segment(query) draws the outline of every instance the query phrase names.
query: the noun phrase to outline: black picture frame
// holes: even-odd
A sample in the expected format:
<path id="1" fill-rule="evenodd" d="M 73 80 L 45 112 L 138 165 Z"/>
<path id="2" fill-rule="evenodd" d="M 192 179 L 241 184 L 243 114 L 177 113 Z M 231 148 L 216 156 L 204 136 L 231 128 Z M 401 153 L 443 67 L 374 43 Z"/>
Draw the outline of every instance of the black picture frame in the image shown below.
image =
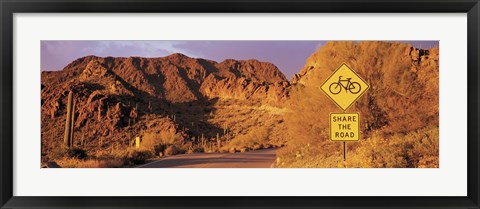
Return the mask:
<path id="1" fill-rule="evenodd" d="M 0 153 L 1 157 L 0 172 L 0 202 L 1 208 L 375 208 L 479 208 L 479 142 L 479 96 L 480 92 L 479 61 L 479 20 L 480 6 L 478 0 L 364 0 L 238 0 L 137 0 L 71 0 L 0 0 L 1 19 L 0 92 L 0 116 L 1 120 L 0 135 Z M 468 189 L 468 195 L 464 197 L 350 197 L 195 197 L 31 197 L 13 196 L 13 120 L 13 111 L 15 107 L 13 100 L 13 13 L 158 13 L 199 13 L 203 12 L 220 13 L 257 13 L 261 12 L 272 13 L 427 13 L 467 13 L 468 23 L 468 154 Z"/>

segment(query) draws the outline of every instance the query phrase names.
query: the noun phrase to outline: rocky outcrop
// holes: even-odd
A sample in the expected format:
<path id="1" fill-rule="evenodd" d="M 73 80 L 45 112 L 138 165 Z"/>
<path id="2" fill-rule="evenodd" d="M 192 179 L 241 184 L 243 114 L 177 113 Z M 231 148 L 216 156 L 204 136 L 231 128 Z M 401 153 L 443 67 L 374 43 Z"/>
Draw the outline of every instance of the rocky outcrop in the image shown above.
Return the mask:
<path id="1" fill-rule="evenodd" d="M 373 66 L 378 65 L 384 65 L 379 61 L 384 61 L 381 59 L 387 55 L 378 53 L 381 51 L 395 50 L 395 54 L 388 55 L 397 62 L 399 60 L 407 63 L 411 66 L 410 70 L 416 72 L 420 66 L 433 65 L 438 65 L 439 55 L 439 48 L 423 49 L 416 48 L 409 44 L 405 44 L 392 42 L 382 42 L 368 41 L 366 42 L 360 42 L 356 43 L 352 42 L 328 42 L 322 49 L 317 51 L 308 58 L 305 65 L 298 73 L 294 75 L 291 81 L 291 84 L 306 84 L 309 76 L 314 71 L 319 68 L 325 68 L 325 63 L 329 63 L 333 60 L 343 59 L 345 61 L 337 62 L 338 66 L 343 63 L 348 62 L 349 65 L 352 62 L 358 62 L 358 56 L 369 61 L 365 63 Z M 352 52 L 344 52 L 345 48 L 355 49 L 356 53 L 362 53 L 360 54 L 352 54 Z M 397 54 L 397 50 L 403 50 L 403 54 Z M 374 54 L 369 50 L 377 50 Z"/>
<path id="2" fill-rule="evenodd" d="M 251 94 L 257 91 L 266 91 L 267 85 L 288 81 L 275 65 L 257 60 L 226 60 L 220 63 L 208 60 L 191 58 L 181 54 L 173 54 L 167 57 L 157 58 L 142 58 L 138 57 L 120 58 L 106 57 L 106 58 L 91 56 L 81 58 L 68 65 L 62 72 L 49 72 L 49 74 L 58 74 L 58 77 L 43 79 L 52 83 L 61 83 L 67 81 L 64 76 L 76 81 L 86 83 L 96 83 L 115 94 L 128 94 L 132 95 L 145 94 L 172 102 L 189 102 L 208 97 L 223 95 L 227 98 L 251 98 Z M 243 85 L 250 86 L 243 96 Z M 200 89 L 208 89 L 213 90 L 204 92 Z M 216 89 L 216 93 L 211 92 Z"/>
<path id="3" fill-rule="evenodd" d="M 257 60 L 226 60 L 220 63 L 209 60 L 192 58 L 181 54 L 173 54 L 162 58 L 122 57 L 104 57 L 88 56 L 77 59 L 65 67 L 62 71 L 52 72 L 42 72 L 42 150 L 52 149 L 53 141 L 62 135 L 61 128 L 65 119 L 67 98 L 69 91 L 74 91 L 75 117 L 74 128 L 77 139 L 92 139 L 84 143 L 95 149 L 101 144 L 128 138 L 133 134 L 140 133 L 145 130 L 152 132 L 161 131 L 168 131 L 189 138 L 192 133 L 200 134 L 204 131 L 214 128 L 197 112 L 186 114 L 192 107 L 192 103 L 200 112 L 207 108 L 210 101 L 230 99 L 256 101 L 260 103 L 278 102 L 285 99 L 288 95 L 289 82 L 275 65 Z"/>

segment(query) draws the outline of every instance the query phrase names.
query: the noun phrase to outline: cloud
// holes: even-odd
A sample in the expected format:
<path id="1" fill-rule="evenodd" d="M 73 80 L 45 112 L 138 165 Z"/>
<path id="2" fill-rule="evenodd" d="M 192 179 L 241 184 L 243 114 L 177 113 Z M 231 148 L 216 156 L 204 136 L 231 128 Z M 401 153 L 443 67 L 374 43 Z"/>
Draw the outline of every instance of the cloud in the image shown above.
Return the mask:
<path id="1" fill-rule="evenodd" d="M 188 52 L 180 48 L 176 48 L 175 45 L 182 43 L 181 41 L 41 41 L 41 70 L 60 70 L 68 64 L 78 58 L 90 55 L 105 57 L 109 56 L 118 57 L 128 57 L 132 56 L 151 57 L 162 57 L 174 53 L 186 53 Z"/>

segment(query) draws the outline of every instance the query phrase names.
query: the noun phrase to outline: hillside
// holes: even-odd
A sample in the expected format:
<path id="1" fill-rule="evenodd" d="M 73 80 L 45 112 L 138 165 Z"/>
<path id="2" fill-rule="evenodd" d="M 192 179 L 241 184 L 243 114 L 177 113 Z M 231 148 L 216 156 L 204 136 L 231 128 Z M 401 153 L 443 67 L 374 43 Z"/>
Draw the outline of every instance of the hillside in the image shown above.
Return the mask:
<path id="1" fill-rule="evenodd" d="M 56 156 L 48 156 L 61 146 L 64 132 L 67 97 L 70 91 L 74 92 L 75 110 L 74 135 L 76 146 L 96 156 L 102 154 L 93 154 L 110 149 L 124 149 L 132 145 L 135 136 L 142 136 L 142 141 L 155 140 L 162 138 L 173 138 L 168 144 L 176 144 L 177 152 L 214 151 L 209 143 L 224 144 L 238 136 L 244 135 L 259 127 L 277 125 L 278 115 L 270 113 L 276 110 L 275 106 L 286 100 L 289 83 L 277 67 L 272 64 L 255 60 L 226 60 L 219 63 L 208 60 L 191 58 L 181 54 L 173 54 L 163 58 L 142 58 L 136 57 L 122 58 L 89 56 L 77 59 L 60 71 L 42 72 L 42 151 L 43 161 L 49 161 Z M 279 141 L 278 137 L 267 141 Z M 195 147 L 200 144 L 200 148 Z"/>
<path id="2" fill-rule="evenodd" d="M 439 48 L 417 49 L 408 44 L 385 42 L 329 42 L 308 58 L 305 65 L 291 82 L 295 85 L 290 92 L 291 98 L 287 105 L 289 109 L 296 109 L 285 116 L 285 121 L 288 128 L 288 146 L 281 151 L 277 162 L 278 166 L 295 167 L 438 167 L 439 79 Z M 319 88 L 321 85 L 342 63 L 346 63 L 370 84 L 370 88 L 347 112 L 359 112 L 362 138 L 359 142 L 347 142 L 347 161 L 343 163 L 343 150 L 341 142 L 330 142 L 328 134 L 330 112 L 342 112 Z"/>

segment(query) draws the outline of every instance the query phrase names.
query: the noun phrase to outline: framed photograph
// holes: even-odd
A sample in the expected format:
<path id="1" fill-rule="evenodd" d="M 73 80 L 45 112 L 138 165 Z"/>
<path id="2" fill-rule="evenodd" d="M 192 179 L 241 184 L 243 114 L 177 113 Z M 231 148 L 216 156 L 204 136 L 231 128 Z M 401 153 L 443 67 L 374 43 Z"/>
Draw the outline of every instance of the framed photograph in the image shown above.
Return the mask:
<path id="1" fill-rule="evenodd" d="M 97 1 L 1 1 L 1 61 L 0 198 L 1 208 L 352 208 L 479 208 L 478 104 L 479 98 L 479 0 L 359 1 L 293 1 L 289 0 L 239 1 L 194 0 L 176 1 L 155 0 L 138 2 L 129 0 Z"/>

